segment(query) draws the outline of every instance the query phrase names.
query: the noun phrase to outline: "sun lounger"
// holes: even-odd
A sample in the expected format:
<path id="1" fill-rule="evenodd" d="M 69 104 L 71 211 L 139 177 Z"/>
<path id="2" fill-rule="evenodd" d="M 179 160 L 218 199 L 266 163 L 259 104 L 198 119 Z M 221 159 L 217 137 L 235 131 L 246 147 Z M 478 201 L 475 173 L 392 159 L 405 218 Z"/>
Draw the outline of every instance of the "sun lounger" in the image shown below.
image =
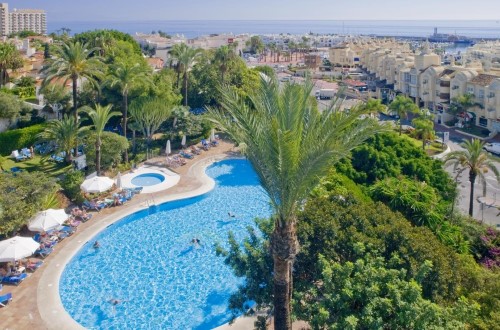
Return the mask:
<path id="1" fill-rule="evenodd" d="M 7 293 L 7 294 L 0 296 L 0 306 L 2 307 L 6 307 L 6 306 L 12 299 L 12 293 Z"/>
<path id="2" fill-rule="evenodd" d="M 38 262 L 26 265 L 26 269 L 31 271 L 32 272 L 36 271 L 39 268 L 43 265 L 43 261 L 38 261 Z"/>
<path id="3" fill-rule="evenodd" d="M 18 150 L 16 150 L 12 151 L 12 154 L 11 154 L 13 158 L 15 158 L 16 161 L 21 161 L 26 159 L 29 158 L 24 155 L 20 154 Z"/>
<path id="4" fill-rule="evenodd" d="M 181 150 L 180 155 L 185 158 L 190 159 L 194 158 L 194 155 L 191 154 L 187 152 L 183 151 L 182 152 Z"/>
<path id="5" fill-rule="evenodd" d="M 53 248 L 49 247 L 51 248 L 42 248 L 35 251 L 34 255 L 39 256 L 43 258 L 47 257 L 49 254 L 53 252 Z"/>
<path id="6" fill-rule="evenodd" d="M 12 276 L 7 276 L 2 278 L 1 282 L 6 284 L 10 284 L 19 285 L 23 280 L 27 278 L 28 275 L 24 273 L 21 274 Z"/>
<path id="7" fill-rule="evenodd" d="M 209 142 L 207 140 L 203 139 L 201 140 L 202 148 L 206 151 L 208 151 L 210 148 L 211 147 Z"/>
<path id="8" fill-rule="evenodd" d="M 102 209 L 106 207 L 106 205 L 102 204 L 98 204 L 98 203 L 85 200 L 82 205 L 82 208 L 87 211 L 92 210 L 94 210 L 98 212 Z"/>

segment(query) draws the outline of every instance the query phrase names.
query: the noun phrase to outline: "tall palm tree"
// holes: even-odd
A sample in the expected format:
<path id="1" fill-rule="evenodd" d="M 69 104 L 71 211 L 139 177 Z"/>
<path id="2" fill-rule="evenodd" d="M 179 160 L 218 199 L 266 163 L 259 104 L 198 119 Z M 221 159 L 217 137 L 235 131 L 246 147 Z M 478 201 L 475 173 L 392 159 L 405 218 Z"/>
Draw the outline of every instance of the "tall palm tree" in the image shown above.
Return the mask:
<path id="1" fill-rule="evenodd" d="M 445 164 L 453 164 L 455 169 L 459 167 L 463 169 L 468 169 L 469 171 L 470 190 L 469 211 L 469 215 L 473 217 L 474 189 L 474 185 L 478 177 L 483 187 L 483 194 L 486 194 L 486 182 L 484 174 L 491 170 L 495 175 L 497 182 L 500 182 L 499 172 L 493 161 L 489 157 L 486 151 L 483 150 L 484 143 L 478 139 L 474 139 L 471 141 L 465 141 L 462 145 L 465 150 L 453 151 L 444 158 Z"/>
<path id="2" fill-rule="evenodd" d="M 174 46 L 170 52 L 172 59 L 176 64 L 177 78 L 177 86 L 179 85 L 180 75 L 181 71 L 183 73 L 184 105 L 187 106 L 188 80 L 188 73 L 191 68 L 196 62 L 197 58 L 201 55 L 202 51 L 201 49 L 195 49 L 190 47 L 183 43 Z"/>
<path id="3" fill-rule="evenodd" d="M 65 85 L 68 81 L 72 81 L 73 103 L 73 112 L 75 123 L 78 123 L 78 106 L 77 99 L 78 83 L 79 79 L 84 78 L 92 84 L 95 84 L 95 78 L 102 75 L 103 64 L 100 58 L 92 55 L 98 49 L 89 49 L 87 45 L 76 41 L 69 40 L 58 46 L 54 55 L 54 58 L 49 60 L 49 64 L 42 71 L 47 74 L 44 80 L 44 85 L 58 79 L 62 79 Z"/>
<path id="4" fill-rule="evenodd" d="M 142 85 L 152 84 L 151 75 L 151 70 L 137 63 L 131 63 L 127 61 L 120 61 L 112 66 L 109 74 L 105 82 L 107 84 L 111 87 L 117 87 L 122 97 L 122 120 L 123 136 L 127 138 L 128 105 L 128 96 L 131 89 L 139 85 L 144 84 Z M 125 162 L 128 162 L 128 151 L 126 148 L 124 155 Z"/>
<path id="5" fill-rule="evenodd" d="M 221 83 L 224 83 L 224 78 L 227 71 L 229 62 L 235 57 L 235 54 L 234 49 L 226 45 L 223 45 L 216 50 L 214 56 L 214 61 L 219 64 L 219 69 L 221 73 Z"/>
<path id="6" fill-rule="evenodd" d="M 340 104 L 333 102 L 331 106 L 322 113 L 315 108 L 310 97 L 313 86 L 309 81 L 305 85 L 289 84 L 280 87 L 276 79 L 261 79 L 260 86 L 250 94 L 250 103 L 244 100 L 229 87 L 224 87 L 222 91 L 221 107 L 208 109 L 207 118 L 221 129 L 225 131 L 237 142 L 246 145 L 247 156 L 258 175 L 262 185 L 269 195 L 273 209 L 274 230 L 270 240 L 274 263 L 274 296 L 275 330 L 291 329 L 292 268 L 298 250 L 298 244 L 296 232 L 297 213 L 302 203 L 319 181 L 338 160 L 348 155 L 350 150 L 357 146 L 377 131 L 378 127 L 373 120 L 356 120 L 363 110 L 356 108 L 347 113 L 339 110 Z"/>
<path id="7" fill-rule="evenodd" d="M 9 82 L 9 75 L 7 70 L 10 69 L 14 70 L 23 67 L 23 61 L 22 57 L 20 53 L 16 48 L 14 44 L 9 42 L 2 42 L 0 45 L 0 86 L 4 86 L 5 84 Z"/>
<path id="8" fill-rule="evenodd" d="M 121 115 L 121 113 L 116 111 L 111 111 L 112 105 L 102 106 L 96 104 L 94 109 L 85 106 L 84 110 L 90 118 L 92 122 L 92 126 L 94 129 L 94 133 L 96 136 L 95 149 L 96 147 L 96 169 L 97 175 L 100 175 L 101 151 L 101 147 L 102 143 L 101 138 L 103 132 L 106 125 L 112 117 Z"/>
<path id="9" fill-rule="evenodd" d="M 57 151 L 61 151 L 65 152 L 66 161 L 71 162 L 71 149 L 78 145 L 78 140 L 82 139 L 84 134 L 88 129 L 88 127 L 80 127 L 74 120 L 67 116 L 65 116 L 60 120 L 55 120 L 49 121 L 45 130 L 37 135 L 38 140 L 54 143 Z"/>
<path id="10" fill-rule="evenodd" d="M 171 66 L 175 66 L 175 70 L 177 74 L 176 84 L 176 88 L 178 88 L 179 87 L 180 75 L 182 71 L 181 63 L 180 62 L 180 58 L 182 51 L 185 46 L 186 45 L 182 43 L 180 44 L 175 44 L 172 48 L 169 53 L 170 55 L 170 64 Z"/>
<path id="11" fill-rule="evenodd" d="M 402 120 L 403 118 L 407 118 L 409 112 L 410 113 L 418 112 L 419 108 L 409 97 L 398 95 L 391 103 L 389 106 L 389 109 L 398 114 L 400 123 L 399 131 L 399 135 L 403 134 L 402 133 Z"/>

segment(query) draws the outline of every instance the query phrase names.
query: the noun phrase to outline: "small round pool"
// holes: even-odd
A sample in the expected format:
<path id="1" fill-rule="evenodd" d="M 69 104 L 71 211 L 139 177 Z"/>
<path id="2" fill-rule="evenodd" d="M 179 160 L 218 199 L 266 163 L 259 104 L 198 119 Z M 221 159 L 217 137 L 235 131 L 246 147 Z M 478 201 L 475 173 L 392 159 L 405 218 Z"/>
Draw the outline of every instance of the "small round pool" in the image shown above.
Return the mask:
<path id="1" fill-rule="evenodd" d="M 131 179 L 131 183 L 134 185 L 139 186 L 152 186 L 160 183 L 164 181 L 165 181 L 165 176 L 161 174 L 153 173 L 146 173 L 137 176 Z"/>

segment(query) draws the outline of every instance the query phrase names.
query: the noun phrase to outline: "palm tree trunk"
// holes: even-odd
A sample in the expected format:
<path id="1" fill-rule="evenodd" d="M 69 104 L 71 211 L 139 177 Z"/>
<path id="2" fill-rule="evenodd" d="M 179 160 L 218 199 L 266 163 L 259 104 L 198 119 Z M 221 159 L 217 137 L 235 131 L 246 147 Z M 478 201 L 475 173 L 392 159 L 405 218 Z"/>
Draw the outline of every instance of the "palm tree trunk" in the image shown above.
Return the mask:
<path id="1" fill-rule="evenodd" d="M 402 125 L 401 116 L 400 118 L 400 123 L 399 132 L 399 136 L 403 135 L 402 134 Z"/>
<path id="2" fill-rule="evenodd" d="M 188 92 L 188 74 L 187 69 L 184 74 L 184 106 L 187 106 L 188 104 L 187 98 Z"/>
<path id="3" fill-rule="evenodd" d="M 471 186 L 470 187 L 470 193 L 469 210 L 469 214 L 472 218 L 473 215 L 473 211 L 474 195 L 474 187 L 476 176 L 472 171 L 469 171 L 469 178 Z"/>
<path id="4" fill-rule="evenodd" d="M 98 177 L 100 175 L 101 159 L 100 160 L 101 152 L 101 141 L 100 136 L 97 136 L 96 139 L 96 172 Z"/>
<path id="5" fill-rule="evenodd" d="M 421 138 L 423 139 L 423 151 L 425 152 L 426 139 L 425 138 Z"/>
<path id="6" fill-rule="evenodd" d="M 180 67 L 178 63 L 176 67 L 177 75 L 176 84 L 176 88 L 179 88 L 180 74 Z"/>
<path id="7" fill-rule="evenodd" d="M 73 102 L 73 106 L 74 118 L 76 126 L 77 128 L 78 126 L 78 115 L 77 96 L 77 89 L 78 77 L 73 77 L 72 80 L 72 84 Z M 74 157 L 78 157 L 78 140 L 76 140 L 76 144 L 74 150 Z"/>
<path id="8" fill-rule="evenodd" d="M 133 128 L 132 131 L 132 151 L 135 157 L 136 151 L 136 132 Z"/>
<path id="9" fill-rule="evenodd" d="M 298 243 L 296 233 L 296 219 L 285 221 L 278 219 L 275 222 L 275 227 L 271 239 L 271 243 L 273 255 L 274 265 L 274 329 L 279 330 L 291 330 L 291 304 L 293 285 L 292 269 L 293 263 L 298 252 Z"/>
<path id="10" fill-rule="evenodd" d="M 123 97 L 123 116 L 122 121 L 123 135 L 126 139 L 127 138 L 127 134 L 128 108 L 128 92 L 124 92 Z M 124 155 L 124 159 L 125 163 L 128 163 L 128 148 L 125 148 Z"/>

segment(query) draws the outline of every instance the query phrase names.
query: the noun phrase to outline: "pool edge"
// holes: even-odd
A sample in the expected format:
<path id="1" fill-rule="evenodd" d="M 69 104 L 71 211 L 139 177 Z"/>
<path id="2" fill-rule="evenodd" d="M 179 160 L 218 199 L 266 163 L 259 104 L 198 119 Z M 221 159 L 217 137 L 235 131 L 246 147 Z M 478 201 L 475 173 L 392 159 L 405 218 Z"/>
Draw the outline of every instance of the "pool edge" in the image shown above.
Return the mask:
<path id="1" fill-rule="evenodd" d="M 121 220 L 125 217 L 148 207 L 147 202 L 138 202 L 135 204 L 131 204 L 127 207 L 121 208 L 100 220 L 77 235 L 77 240 L 73 240 L 67 244 L 63 250 L 58 251 L 44 271 L 38 283 L 37 290 L 37 307 L 45 326 L 49 329 L 86 329 L 69 315 L 63 306 L 59 292 L 59 285 L 60 279 L 66 265 L 78 252 L 86 243 L 110 225 Z M 219 161 L 230 159 L 240 159 L 243 157 L 237 157 L 224 154 L 219 154 L 207 158 L 201 159 L 192 165 L 186 175 L 195 175 L 201 183 L 198 187 L 192 190 L 175 194 L 164 194 L 160 195 L 161 192 L 155 193 L 154 200 L 158 204 L 199 196 L 209 192 L 215 187 L 215 181 L 206 174 L 207 167 Z"/>

